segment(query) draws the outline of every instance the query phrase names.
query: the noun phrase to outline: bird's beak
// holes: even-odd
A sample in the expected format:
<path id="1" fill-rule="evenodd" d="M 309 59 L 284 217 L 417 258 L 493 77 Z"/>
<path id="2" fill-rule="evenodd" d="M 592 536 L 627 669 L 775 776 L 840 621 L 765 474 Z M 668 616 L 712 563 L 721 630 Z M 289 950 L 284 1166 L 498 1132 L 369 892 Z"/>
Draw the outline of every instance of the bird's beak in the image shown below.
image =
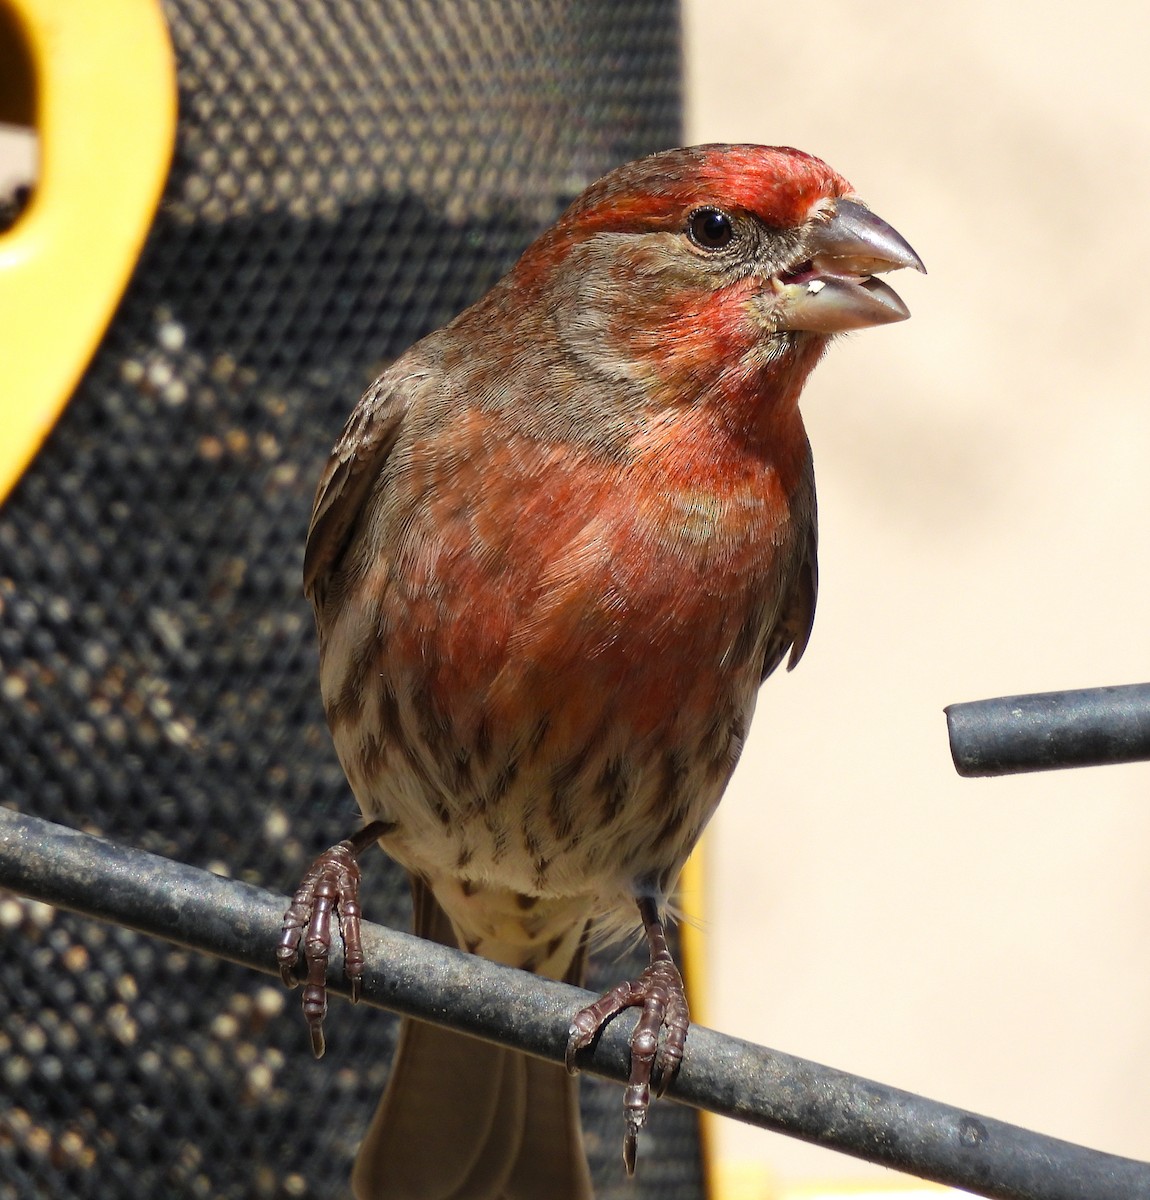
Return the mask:
<path id="1" fill-rule="evenodd" d="M 774 300 L 772 307 L 778 329 L 830 334 L 904 320 L 911 314 L 898 295 L 875 275 L 902 268 L 911 268 L 926 273 L 920 258 L 898 232 L 858 203 L 839 199 L 832 219 L 814 226 L 806 246 L 809 257 L 793 269 L 771 278 Z"/>

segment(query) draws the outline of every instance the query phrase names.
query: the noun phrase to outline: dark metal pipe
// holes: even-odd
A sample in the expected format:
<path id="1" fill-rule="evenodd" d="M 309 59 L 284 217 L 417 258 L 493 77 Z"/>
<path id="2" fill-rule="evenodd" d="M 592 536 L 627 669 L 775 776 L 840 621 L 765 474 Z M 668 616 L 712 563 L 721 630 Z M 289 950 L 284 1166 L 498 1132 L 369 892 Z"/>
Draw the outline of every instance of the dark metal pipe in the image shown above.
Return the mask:
<path id="1" fill-rule="evenodd" d="M 1150 760 L 1150 684 L 1129 685 L 1012 696 L 949 705 L 945 710 L 953 762 L 960 775 L 972 777 Z"/>
<path id="2" fill-rule="evenodd" d="M 693 1025 L 681 1071 L 671 1094 L 678 1100 L 932 1180 L 1000 1200 L 1131 1200 L 1150 1196 L 1150 1166 L 1032 1132 Z M 0 807 L 0 885 L 63 908 L 107 920 L 272 974 L 277 973 L 274 951 L 287 898 Z M 362 938 L 368 962 L 361 995 L 366 1003 L 421 1017 L 555 1061 L 562 1061 L 570 1016 L 589 999 L 590 993 L 481 960 L 386 928 L 365 924 Z M 616 1021 L 584 1059 L 587 1071 L 616 1081 L 627 1078 L 629 1022 Z M 346 994 L 339 953 L 333 945 L 332 988 Z M 308 1053 L 301 1020 L 300 1053 Z"/>

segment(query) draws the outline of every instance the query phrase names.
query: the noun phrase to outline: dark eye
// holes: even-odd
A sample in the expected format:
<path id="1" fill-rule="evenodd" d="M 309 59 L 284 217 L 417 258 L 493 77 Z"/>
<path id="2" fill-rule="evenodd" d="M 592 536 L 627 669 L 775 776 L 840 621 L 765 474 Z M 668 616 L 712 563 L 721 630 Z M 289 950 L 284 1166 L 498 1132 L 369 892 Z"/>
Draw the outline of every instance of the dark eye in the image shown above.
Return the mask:
<path id="1" fill-rule="evenodd" d="M 706 207 L 697 210 L 690 215 L 687 227 L 688 233 L 693 243 L 706 250 L 721 250 L 730 244 L 734 237 L 733 222 L 728 214 L 716 208 Z"/>

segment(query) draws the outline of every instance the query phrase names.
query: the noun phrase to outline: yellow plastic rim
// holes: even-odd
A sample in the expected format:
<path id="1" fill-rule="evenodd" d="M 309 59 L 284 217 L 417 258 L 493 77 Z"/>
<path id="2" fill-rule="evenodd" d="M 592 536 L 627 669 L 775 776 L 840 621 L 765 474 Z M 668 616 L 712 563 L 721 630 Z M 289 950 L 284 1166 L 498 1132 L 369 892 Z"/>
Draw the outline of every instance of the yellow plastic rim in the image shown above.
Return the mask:
<path id="1" fill-rule="evenodd" d="M 707 978 L 705 945 L 706 873 L 707 840 L 705 835 L 688 860 L 681 874 L 677 891 L 677 900 L 681 912 L 680 941 L 684 979 L 692 1022 L 707 1025 L 710 1019 L 706 982 Z M 714 1148 L 717 1117 L 702 1110 L 699 1114 L 700 1152 L 705 1193 L 709 1200 L 722 1195 Z"/>
<path id="2" fill-rule="evenodd" d="M 102 0 L 92 4 L 69 0 L 0 0 L 0 8 L 22 37 L 33 69 L 34 122 L 40 145 L 39 172 L 30 204 L 13 227 L 0 237 L 0 503 L 8 495 L 53 427 L 103 336 L 136 263 L 166 180 L 176 134 L 176 72 L 170 37 L 157 0 Z"/>

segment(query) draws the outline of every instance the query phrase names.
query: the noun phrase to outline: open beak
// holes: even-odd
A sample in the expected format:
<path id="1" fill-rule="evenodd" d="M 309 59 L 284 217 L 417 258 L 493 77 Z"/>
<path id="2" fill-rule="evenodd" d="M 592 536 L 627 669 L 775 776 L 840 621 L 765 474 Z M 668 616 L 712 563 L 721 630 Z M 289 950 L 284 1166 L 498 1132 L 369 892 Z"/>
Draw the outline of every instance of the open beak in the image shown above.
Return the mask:
<path id="1" fill-rule="evenodd" d="M 776 298 L 773 307 L 779 329 L 831 334 L 904 320 L 911 314 L 898 295 L 875 275 L 907 267 L 925 273 L 925 267 L 910 245 L 890 226 L 861 205 L 847 200 L 838 200 L 833 218 L 814 227 L 806 245 L 810 256 L 793 269 L 774 276 L 771 281 Z"/>

